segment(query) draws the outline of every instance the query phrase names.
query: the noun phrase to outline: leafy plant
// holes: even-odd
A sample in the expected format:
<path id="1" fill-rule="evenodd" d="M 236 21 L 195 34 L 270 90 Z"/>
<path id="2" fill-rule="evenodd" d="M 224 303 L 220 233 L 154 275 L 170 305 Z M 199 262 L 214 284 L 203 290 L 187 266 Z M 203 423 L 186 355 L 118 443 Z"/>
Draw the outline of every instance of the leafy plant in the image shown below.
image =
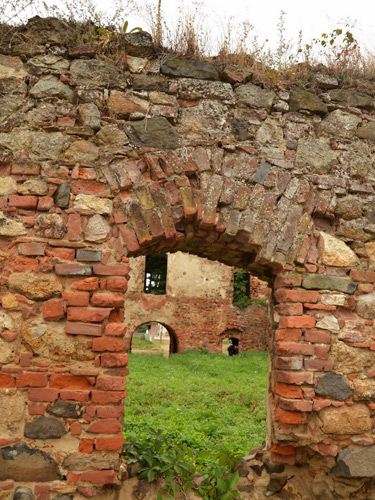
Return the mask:
<path id="1" fill-rule="evenodd" d="M 98 32 L 100 33 L 100 43 L 104 49 L 113 39 L 113 38 L 119 35 L 123 35 L 127 33 L 131 33 L 137 31 L 144 31 L 139 27 L 135 27 L 128 31 L 128 25 L 129 25 L 128 21 L 125 21 L 124 24 L 117 29 L 113 30 L 109 30 L 105 28 L 98 28 Z"/>
<path id="2" fill-rule="evenodd" d="M 233 304 L 240 308 L 244 308 L 251 304 L 252 300 L 249 295 L 250 291 L 249 286 L 249 273 L 245 271 L 238 271 L 234 273 L 233 298 Z"/>
<path id="3" fill-rule="evenodd" d="M 151 481 L 163 479 L 163 484 L 157 495 L 157 500 L 163 500 L 163 494 L 168 495 L 168 500 L 173 500 L 178 491 L 186 492 L 190 489 L 194 490 L 196 495 L 206 500 L 230 500 L 240 498 L 239 493 L 235 488 L 239 478 L 238 471 L 233 474 L 230 472 L 238 459 L 223 452 L 215 457 L 215 463 L 203 467 L 196 464 L 210 452 L 200 452 L 182 445 L 171 445 L 160 430 L 149 429 L 148 434 L 145 438 L 138 440 L 133 436 L 124 446 L 124 454 L 129 464 L 140 462 L 142 466 L 138 471 L 139 478 Z M 202 479 L 198 484 L 193 480 L 198 473 Z"/>

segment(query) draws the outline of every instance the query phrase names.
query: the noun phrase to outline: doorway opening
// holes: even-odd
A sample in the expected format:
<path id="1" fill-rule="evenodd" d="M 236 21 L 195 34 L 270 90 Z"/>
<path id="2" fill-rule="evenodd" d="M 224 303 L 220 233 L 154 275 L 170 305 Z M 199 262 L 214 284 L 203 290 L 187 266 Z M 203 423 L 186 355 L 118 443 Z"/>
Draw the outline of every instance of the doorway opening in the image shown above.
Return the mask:
<path id="1" fill-rule="evenodd" d="M 172 354 L 177 352 L 177 340 L 175 335 L 170 328 L 156 321 L 150 321 L 152 322 L 140 324 L 132 335 L 130 352 L 136 354 L 144 354 L 163 355 L 164 357 L 168 357 Z"/>

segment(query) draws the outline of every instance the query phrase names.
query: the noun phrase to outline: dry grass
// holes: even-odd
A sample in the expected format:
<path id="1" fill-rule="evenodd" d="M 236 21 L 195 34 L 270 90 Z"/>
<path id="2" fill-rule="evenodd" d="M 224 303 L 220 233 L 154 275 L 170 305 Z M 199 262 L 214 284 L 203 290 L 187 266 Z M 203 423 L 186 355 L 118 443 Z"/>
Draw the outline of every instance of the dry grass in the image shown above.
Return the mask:
<path id="1" fill-rule="evenodd" d="M 105 12 L 98 9 L 94 0 L 61 0 L 59 5 L 44 2 L 40 0 L 0 0 L 0 17 L 2 25 L 21 24 L 34 14 L 59 17 L 67 20 L 78 43 L 96 43 L 99 47 L 99 54 L 104 57 L 117 57 L 113 50 L 121 36 L 116 37 L 125 21 L 134 13 L 144 19 L 144 28 L 151 32 L 160 57 L 169 57 L 176 54 L 197 59 L 208 59 L 218 64 L 233 64 L 251 71 L 255 79 L 270 87 L 284 87 L 294 83 L 307 87 L 311 86 L 313 72 L 319 69 L 338 77 L 343 85 L 349 85 L 359 78 L 375 79 L 375 58 L 373 54 L 359 48 L 354 36 L 355 26 L 348 24 L 342 28 L 342 34 L 337 30 L 306 43 L 301 32 L 298 40 L 294 43 L 286 38 L 286 14 L 282 10 L 276 28 L 278 38 L 278 47 L 272 50 L 267 43 L 260 43 L 253 26 L 247 20 L 237 23 L 231 18 L 222 21 L 222 33 L 216 41 L 212 39 L 211 28 L 204 23 L 207 17 L 202 1 L 193 0 L 187 8 L 180 6 L 173 24 L 167 23 L 163 7 L 163 0 L 113 0 Z M 113 42 L 104 48 L 98 31 L 98 27 L 105 27 L 113 33 Z M 15 36 L 20 32 L 16 29 L 8 28 L 8 35 Z"/>

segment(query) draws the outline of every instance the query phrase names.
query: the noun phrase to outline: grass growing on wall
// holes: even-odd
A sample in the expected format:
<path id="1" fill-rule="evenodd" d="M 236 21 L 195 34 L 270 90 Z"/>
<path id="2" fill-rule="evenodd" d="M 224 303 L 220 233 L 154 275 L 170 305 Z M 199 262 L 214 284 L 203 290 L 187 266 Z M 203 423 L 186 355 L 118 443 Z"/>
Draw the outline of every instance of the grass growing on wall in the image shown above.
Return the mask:
<path id="1" fill-rule="evenodd" d="M 161 356 L 131 354 L 129 362 L 130 374 L 127 379 L 128 394 L 125 405 L 124 435 L 127 440 L 132 434 L 139 438 L 147 436 L 149 428 L 162 429 L 165 436 L 171 443 L 180 444 L 199 450 L 208 450 L 212 452 L 223 450 L 228 453 L 246 455 L 251 448 L 262 444 L 265 435 L 266 421 L 265 401 L 266 397 L 268 365 L 268 352 L 251 352 L 232 357 L 216 354 L 209 354 L 190 351 L 185 353 L 173 355 L 168 359 Z"/>

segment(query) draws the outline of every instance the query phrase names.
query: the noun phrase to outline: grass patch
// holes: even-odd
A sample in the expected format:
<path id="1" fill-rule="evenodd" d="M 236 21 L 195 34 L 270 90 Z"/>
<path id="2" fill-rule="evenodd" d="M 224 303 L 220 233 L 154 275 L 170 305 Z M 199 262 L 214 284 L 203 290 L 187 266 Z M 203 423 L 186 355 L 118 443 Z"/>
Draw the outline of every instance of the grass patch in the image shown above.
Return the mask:
<path id="1" fill-rule="evenodd" d="M 129 355 L 130 374 L 127 379 L 128 396 L 126 399 L 124 429 L 125 440 L 129 440 L 132 435 L 142 438 L 149 434 L 149 428 L 162 429 L 164 437 L 177 445 L 181 444 L 197 450 L 208 450 L 214 453 L 221 451 L 231 454 L 246 455 L 251 448 L 262 444 L 265 435 L 266 421 L 265 403 L 266 399 L 268 364 L 268 352 L 251 352 L 232 357 L 191 351 L 186 353 L 173 355 L 168 359 L 158 356 Z"/>

